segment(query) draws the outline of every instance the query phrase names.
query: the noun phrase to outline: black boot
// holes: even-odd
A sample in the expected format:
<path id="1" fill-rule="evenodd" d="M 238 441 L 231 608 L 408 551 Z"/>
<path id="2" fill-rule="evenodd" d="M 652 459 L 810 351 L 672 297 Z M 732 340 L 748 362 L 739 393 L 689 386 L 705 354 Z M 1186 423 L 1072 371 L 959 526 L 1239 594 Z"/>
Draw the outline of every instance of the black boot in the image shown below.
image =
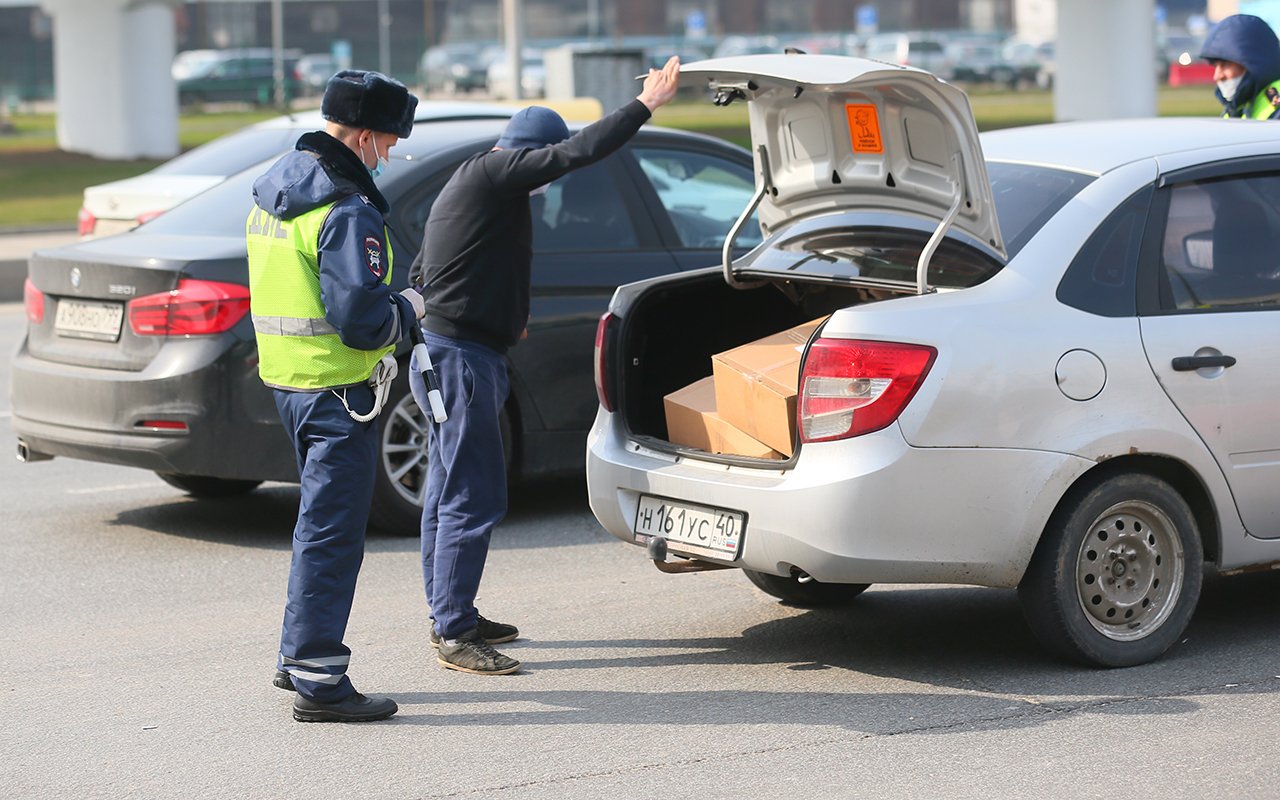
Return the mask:
<path id="1" fill-rule="evenodd" d="M 368 697 L 356 692 L 336 703 L 322 703 L 308 699 L 300 695 L 295 698 L 293 706 L 294 719 L 301 722 L 360 722 L 380 720 L 390 717 L 397 712 L 398 706 L 392 699 L 383 697 Z"/>
<path id="2" fill-rule="evenodd" d="M 278 669 L 272 681 L 273 686 L 288 691 L 297 691 L 292 679 L 288 672 Z"/>

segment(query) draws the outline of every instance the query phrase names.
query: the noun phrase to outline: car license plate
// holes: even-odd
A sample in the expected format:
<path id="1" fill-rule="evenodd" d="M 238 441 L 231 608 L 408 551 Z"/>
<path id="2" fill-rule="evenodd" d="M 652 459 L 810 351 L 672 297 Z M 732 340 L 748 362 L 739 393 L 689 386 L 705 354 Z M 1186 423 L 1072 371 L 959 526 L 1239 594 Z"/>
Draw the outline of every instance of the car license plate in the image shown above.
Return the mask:
<path id="1" fill-rule="evenodd" d="M 123 315 L 123 305 L 114 303 L 100 303 L 66 300 L 59 300 L 55 320 L 55 330 L 58 335 L 70 337 L 110 341 L 116 341 L 119 337 Z"/>
<path id="2" fill-rule="evenodd" d="M 699 505 L 646 495 L 641 495 L 634 530 L 638 537 L 658 537 L 679 545 L 675 549 L 696 554 L 735 559 L 739 552 L 741 540 L 745 530 L 745 515 L 740 512 Z"/>

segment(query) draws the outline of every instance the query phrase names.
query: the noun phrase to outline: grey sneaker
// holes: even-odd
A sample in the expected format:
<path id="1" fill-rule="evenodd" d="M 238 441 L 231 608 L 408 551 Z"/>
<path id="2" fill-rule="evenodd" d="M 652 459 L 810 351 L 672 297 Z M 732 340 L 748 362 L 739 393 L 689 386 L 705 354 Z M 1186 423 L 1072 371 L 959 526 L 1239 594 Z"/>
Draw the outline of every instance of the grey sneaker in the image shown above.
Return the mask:
<path id="1" fill-rule="evenodd" d="M 486 642 L 491 645 L 509 642 L 518 638 L 519 632 L 516 626 L 492 621 L 478 615 L 477 629 Z M 439 647 L 440 637 L 433 625 L 430 631 L 430 642 L 433 647 Z"/>
<path id="2" fill-rule="evenodd" d="M 478 628 L 458 637 L 452 645 L 442 641 L 438 648 L 437 660 L 444 668 L 480 675 L 500 675 L 512 673 L 519 669 L 521 662 L 498 652 L 481 637 Z"/>

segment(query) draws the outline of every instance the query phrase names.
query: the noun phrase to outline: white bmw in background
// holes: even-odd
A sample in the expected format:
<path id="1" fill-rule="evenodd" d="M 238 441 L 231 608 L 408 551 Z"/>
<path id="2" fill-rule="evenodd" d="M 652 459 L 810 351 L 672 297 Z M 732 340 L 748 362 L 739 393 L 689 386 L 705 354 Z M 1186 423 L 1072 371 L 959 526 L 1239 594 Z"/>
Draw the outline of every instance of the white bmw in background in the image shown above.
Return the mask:
<path id="1" fill-rule="evenodd" d="M 736 566 L 767 593 L 801 604 L 848 600 L 873 583 L 953 583 L 1017 588 L 1033 634 L 1057 654 L 1098 666 L 1134 665 L 1157 658 L 1178 640 L 1195 610 L 1205 567 L 1228 573 L 1280 564 L 1280 155 L 1274 126 L 1217 119 L 1151 119 L 1035 126 L 978 135 L 964 93 L 920 70 L 837 56 L 775 55 L 710 60 L 683 67 L 685 83 L 705 80 L 721 102 L 748 102 L 764 243 L 731 266 L 620 287 L 597 333 L 597 373 L 602 405 L 587 445 L 591 509 L 613 535 L 643 547 L 668 571 Z M 711 374 L 711 355 L 816 318 L 824 320 L 797 358 L 793 455 L 770 459 L 716 453 L 670 442 L 662 397 Z"/>

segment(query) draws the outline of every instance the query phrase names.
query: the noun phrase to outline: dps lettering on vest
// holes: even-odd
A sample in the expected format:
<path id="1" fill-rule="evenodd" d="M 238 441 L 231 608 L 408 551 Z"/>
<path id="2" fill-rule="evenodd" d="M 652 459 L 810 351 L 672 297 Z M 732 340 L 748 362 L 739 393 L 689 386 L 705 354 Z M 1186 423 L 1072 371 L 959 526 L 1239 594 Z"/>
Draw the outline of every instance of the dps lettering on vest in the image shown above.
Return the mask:
<path id="1" fill-rule="evenodd" d="M 278 219 L 255 205 L 246 221 L 252 318 L 258 346 L 260 378 L 270 387 L 299 391 L 321 391 L 366 383 L 379 361 L 394 350 L 394 344 L 372 351 L 356 350 L 343 344 L 336 329 L 326 320 L 321 295 L 318 261 L 319 233 L 334 203 L 330 203 L 288 220 Z M 371 236 L 365 239 L 365 258 L 370 270 L 386 284 L 390 284 L 393 258 L 389 237 L 384 226 L 385 254 L 380 241 Z"/>

